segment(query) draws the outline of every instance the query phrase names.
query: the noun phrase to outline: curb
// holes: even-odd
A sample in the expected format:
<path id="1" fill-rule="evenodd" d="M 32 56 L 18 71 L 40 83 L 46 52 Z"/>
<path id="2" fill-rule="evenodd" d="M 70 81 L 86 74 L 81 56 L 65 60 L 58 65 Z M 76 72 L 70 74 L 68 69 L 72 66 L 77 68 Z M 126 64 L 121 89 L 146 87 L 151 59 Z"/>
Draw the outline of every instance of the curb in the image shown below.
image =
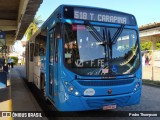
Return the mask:
<path id="1" fill-rule="evenodd" d="M 155 87 L 160 88 L 160 85 L 158 85 L 150 83 L 145 83 L 147 82 L 142 81 L 142 85 L 145 85 Z"/>

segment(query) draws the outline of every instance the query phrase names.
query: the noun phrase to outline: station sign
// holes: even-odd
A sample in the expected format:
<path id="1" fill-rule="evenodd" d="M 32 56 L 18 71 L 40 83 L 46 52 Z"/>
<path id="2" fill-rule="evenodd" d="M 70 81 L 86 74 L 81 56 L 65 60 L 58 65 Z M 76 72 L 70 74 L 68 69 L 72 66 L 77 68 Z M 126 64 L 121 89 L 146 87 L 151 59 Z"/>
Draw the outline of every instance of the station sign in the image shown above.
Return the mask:
<path id="1" fill-rule="evenodd" d="M 6 41 L 5 40 L 5 33 L 2 31 L 0 31 L 0 45 L 1 47 L 5 45 Z"/>

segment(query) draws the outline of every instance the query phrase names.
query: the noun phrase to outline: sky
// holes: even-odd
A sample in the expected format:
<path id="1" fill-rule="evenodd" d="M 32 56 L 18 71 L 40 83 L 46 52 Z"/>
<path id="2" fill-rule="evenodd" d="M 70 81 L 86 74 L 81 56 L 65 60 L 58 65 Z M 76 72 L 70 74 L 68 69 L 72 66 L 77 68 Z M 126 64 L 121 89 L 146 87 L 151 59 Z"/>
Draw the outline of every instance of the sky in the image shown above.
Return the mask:
<path id="1" fill-rule="evenodd" d="M 155 22 L 160 22 L 160 0 L 43 0 L 43 2 L 38 10 L 36 17 L 39 16 L 41 16 L 41 20 L 45 21 L 58 6 L 62 4 L 79 5 L 81 5 L 90 6 L 103 8 L 110 9 L 118 11 L 120 11 L 132 14 L 136 17 L 138 25 L 139 26 Z"/>
<path id="2" fill-rule="evenodd" d="M 41 20 L 45 21 L 59 5 L 63 4 L 76 5 L 81 5 L 97 7 L 109 9 L 120 11 L 132 14 L 136 17 L 138 25 L 139 26 L 155 22 L 160 22 L 160 0 L 43 0 L 43 2 L 39 8 L 36 14 L 36 18 L 37 16 L 41 16 Z M 15 46 L 19 46 L 21 44 L 17 42 Z M 20 49 L 18 49 L 18 52 L 22 50 Z M 26 37 L 22 38 L 25 39 L 25 38 Z"/>

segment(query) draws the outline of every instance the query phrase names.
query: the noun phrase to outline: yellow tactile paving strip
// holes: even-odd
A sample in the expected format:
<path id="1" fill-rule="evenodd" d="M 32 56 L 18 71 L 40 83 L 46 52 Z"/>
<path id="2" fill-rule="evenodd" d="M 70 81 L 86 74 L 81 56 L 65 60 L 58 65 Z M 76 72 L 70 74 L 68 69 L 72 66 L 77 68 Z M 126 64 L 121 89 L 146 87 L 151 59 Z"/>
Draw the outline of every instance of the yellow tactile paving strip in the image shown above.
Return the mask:
<path id="1" fill-rule="evenodd" d="M 0 92 L 6 93 L 2 95 L 5 95 L 2 97 L 6 99 L 0 99 L 0 113 L 1 115 L 0 116 L 2 116 L 2 112 L 5 111 L 12 111 L 12 107 L 11 92 L 11 83 L 9 79 L 7 81 L 7 88 L 4 88 L 0 89 Z M 13 118 L 11 117 L 0 117 L 0 120 L 13 120 Z"/>
<path id="2" fill-rule="evenodd" d="M 7 87 L 5 88 L 0 89 L 0 120 L 9 120 L 20 119 L 22 118 L 14 117 L 16 118 L 6 117 L 1 118 L 2 114 L 2 110 L 3 112 L 5 111 L 10 113 L 7 114 L 5 113 L 3 114 L 7 116 L 12 113 L 9 112 L 20 111 L 24 112 L 27 111 L 42 111 L 40 107 L 36 101 L 34 97 L 30 91 L 27 87 L 25 83 L 21 77 L 19 75 L 18 70 L 17 72 L 18 67 L 16 68 L 12 69 L 11 70 L 8 77 L 9 78 L 7 82 Z M 41 118 L 25 118 L 28 120 L 28 119 L 30 120 L 34 119 L 41 120 L 44 118 L 39 117 Z"/>

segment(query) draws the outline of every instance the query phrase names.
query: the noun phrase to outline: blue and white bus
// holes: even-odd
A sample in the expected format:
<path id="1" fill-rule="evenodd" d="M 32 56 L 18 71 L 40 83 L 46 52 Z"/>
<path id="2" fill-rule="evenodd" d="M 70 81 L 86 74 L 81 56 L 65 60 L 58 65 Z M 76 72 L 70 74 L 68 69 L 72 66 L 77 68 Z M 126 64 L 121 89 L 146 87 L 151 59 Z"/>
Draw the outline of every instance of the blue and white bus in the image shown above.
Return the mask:
<path id="1" fill-rule="evenodd" d="M 140 102 L 142 83 L 142 71 L 141 58 L 139 32 L 135 17 L 130 14 L 106 9 L 82 6 L 62 5 L 58 7 L 44 23 L 41 27 L 32 37 L 29 41 L 26 48 L 26 70 L 28 82 L 33 82 L 37 87 L 39 89 L 43 91 L 45 97 L 52 102 L 55 107 L 60 111 L 79 111 L 101 109 L 105 110 L 137 104 Z"/>

